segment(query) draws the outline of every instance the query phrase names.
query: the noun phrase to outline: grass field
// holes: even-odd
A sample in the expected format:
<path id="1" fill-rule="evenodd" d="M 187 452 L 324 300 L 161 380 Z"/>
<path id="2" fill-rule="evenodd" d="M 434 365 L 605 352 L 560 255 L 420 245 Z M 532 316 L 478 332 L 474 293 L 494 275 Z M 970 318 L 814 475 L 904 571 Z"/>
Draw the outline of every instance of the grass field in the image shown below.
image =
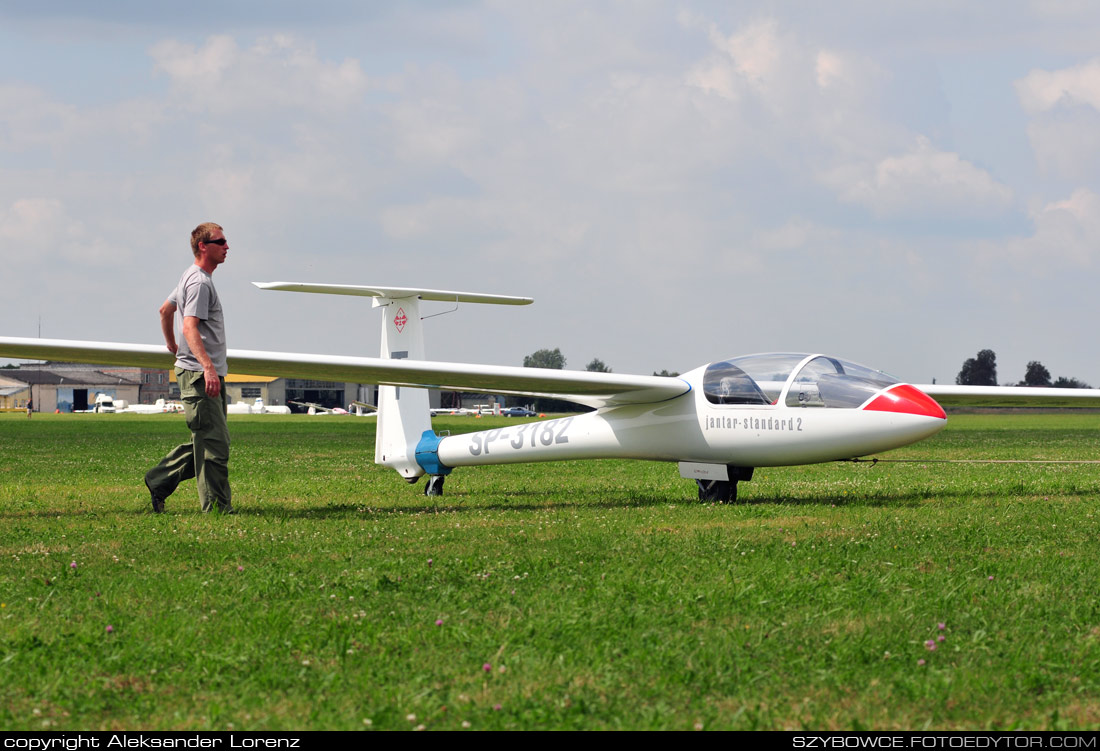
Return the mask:
<path id="1" fill-rule="evenodd" d="M 142 472 L 187 434 L 176 416 L 5 414 L 0 423 L 0 729 L 616 729 L 1099 728 L 1100 724 L 1100 465 L 838 464 L 759 470 L 735 506 L 700 504 L 674 465 L 609 461 L 461 469 L 448 479 L 444 498 L 427 499 L 390 471 L 372 466 L 374 423 L 351 418 L 231 417 L 235 517 L 200 515 L 193 483 L 180 488 L 163 517 L 150 514 Z M 939 436 L 888 457 L 946 459 L 975 458 L 1100 459 L 1100 415 L 956 416 Z M 455 418 L 436 425 L 456 432 L 493 426 L 495 421 Z"/>

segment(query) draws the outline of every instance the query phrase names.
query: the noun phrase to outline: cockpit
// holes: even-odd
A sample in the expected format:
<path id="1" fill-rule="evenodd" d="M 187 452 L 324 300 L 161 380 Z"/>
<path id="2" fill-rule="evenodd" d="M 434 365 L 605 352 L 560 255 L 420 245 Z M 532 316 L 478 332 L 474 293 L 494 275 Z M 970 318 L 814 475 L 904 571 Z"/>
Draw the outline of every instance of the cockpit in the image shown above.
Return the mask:
<path id="1" fill-rule="evenodd" d="M 744 356 L 713 363 L 706 368 L 703 379 L 703 392 L 709 403 L 724 405 L 776 405 L 781 400 L 789 407 L 856 409 L 864 404 L 875 392 L 901 381 L 889 374 L 854 363 L 829 356 L 788 353 L 770 353 Z"/>

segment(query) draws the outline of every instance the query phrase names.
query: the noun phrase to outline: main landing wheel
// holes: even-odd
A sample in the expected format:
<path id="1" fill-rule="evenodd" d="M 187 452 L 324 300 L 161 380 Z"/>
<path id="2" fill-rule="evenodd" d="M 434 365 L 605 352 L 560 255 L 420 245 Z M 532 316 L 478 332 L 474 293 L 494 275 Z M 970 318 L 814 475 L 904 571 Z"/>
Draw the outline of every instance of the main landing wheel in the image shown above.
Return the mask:
<path id="1" fill-rule="evenodd" d="M 754 468 L 734 466 L 727 466 L 729 480 L 706 480 L 696 479 L 699 500 L 705 502 L 731 503 L 737 500 L 737 482 L 742 481 L 748 481 L 752 479 Z"/>
<path id="2" fill-rule="evenodd" d="M 696 480 L 698 487 L 698 496 L 700 501 L 707 502 L 711 502 L 728 503 L 736 500 L 737 482 L 713 480 Z"/>

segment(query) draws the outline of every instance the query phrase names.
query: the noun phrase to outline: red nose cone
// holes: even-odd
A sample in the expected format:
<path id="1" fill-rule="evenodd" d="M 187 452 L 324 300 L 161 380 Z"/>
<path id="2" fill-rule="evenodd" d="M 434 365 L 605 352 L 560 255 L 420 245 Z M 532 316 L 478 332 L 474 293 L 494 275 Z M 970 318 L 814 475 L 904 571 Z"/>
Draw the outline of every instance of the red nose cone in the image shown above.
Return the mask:
<path id="1" fill-rule="evenodd" d="M 908 385 L 899 385 L 876 397 L 863 408 L 867 410 L 903 413 L 946 419 L 946 414 L 940 405 L 934 400 L 915 387 Z"/>

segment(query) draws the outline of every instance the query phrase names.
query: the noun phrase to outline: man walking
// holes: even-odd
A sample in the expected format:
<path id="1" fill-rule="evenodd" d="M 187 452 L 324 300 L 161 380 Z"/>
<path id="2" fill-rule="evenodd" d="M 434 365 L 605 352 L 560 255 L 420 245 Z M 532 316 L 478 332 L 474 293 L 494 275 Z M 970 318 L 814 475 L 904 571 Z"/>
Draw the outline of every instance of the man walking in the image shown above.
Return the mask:
<path id="1" fill-rule="evenodd" d="M 224 514 L 234 514 L 228 477 L 229 439 L 224 378 L 227 373 L 226 342 L 222 307 L 212 281 L 212 272 L 227 259 L 228 244 L 221 226 L 208 221 L 191 232 L 191 245 L 195 261 L 183 274 L 178 284 L 159 309 L 162 331 L 169 351 L 176 355 L 175 373 L 184 407 L 186 422 L 192 434 L 191 441 L 175 448 L 144 476 L 154 513 L 163 513 L 165 502 L 181 481 L 196 477 L 201 507 L 205 513 L 216 509 Z M 179 315 L 183 337 L 177 346 L 174 322 Z"/>

